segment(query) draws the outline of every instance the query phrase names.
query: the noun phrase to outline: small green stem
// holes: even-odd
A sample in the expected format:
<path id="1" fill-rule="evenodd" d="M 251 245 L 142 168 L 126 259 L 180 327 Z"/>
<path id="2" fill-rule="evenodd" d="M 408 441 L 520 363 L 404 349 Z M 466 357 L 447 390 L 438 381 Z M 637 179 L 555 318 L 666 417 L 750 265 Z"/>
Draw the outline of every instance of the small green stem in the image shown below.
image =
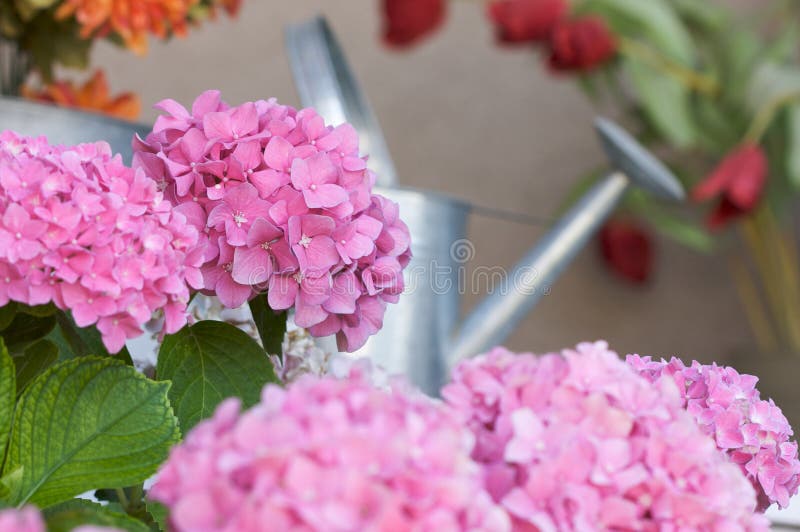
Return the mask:
<path id="1" fill-rule="evenodd" d="M 618 37 L 619 49 L 620 53 L 627 56 L 644 62 L 668 75 L 689 89 L 696 92 L 710 96 L 716 95 L 720 89 L 718 81 L 712 76 L 695 71 L 662 54 L 656 50 L 627 37 Z"/>
<path id="2" fill-rule="evenodd" d="M 123 488 L 114 488 L 117 495 L 119 502 L 123 508 L 127 511 L 130 505 L 130 502 Z"/>

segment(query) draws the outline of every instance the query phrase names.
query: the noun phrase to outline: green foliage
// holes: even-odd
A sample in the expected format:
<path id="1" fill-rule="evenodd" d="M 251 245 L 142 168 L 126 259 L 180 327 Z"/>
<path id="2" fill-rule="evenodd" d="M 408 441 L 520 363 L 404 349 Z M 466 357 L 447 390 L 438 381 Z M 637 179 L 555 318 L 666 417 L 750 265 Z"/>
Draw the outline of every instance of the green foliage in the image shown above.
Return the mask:
<path id="1" fill-rule="evenodd" d="M 261 294 L 250 301 L 249 306 L 265 351 L 272 354 L 280 354 L 282 349 L 282 343 L 286 332 L 287 322 L 287 311 L 275 312 L 268 306 L 266 294 Z"/>
<path id="2" fill-rule="evenodd" d="M 56 320 L 54 316 L 38 317 L 22 312 L 17 312 L 12 321 L 0 334 L 3 338 L 8 349 L 12 353 L 23 352 L 28 346 L 49 334 L 55 326 Z"/>
<path id="3" fill-rule="evenodd" d="M 45 511 L 44 514 L 49 532 L 69 532 L 81 525 L 90 525 L 116 528 L 130 532 L 150 532 L 150 528 L 144 523 L 129 516 L 120 508 L 115 505 L 104 506 L 87 500 L 75 499 L 60 504 Z"/>
<path id="4" fill-rule="evenodd" d="M 258 402 L 262 387 L 268 382 L 277 382 L 271 363 L 263 349 L 244 332 L 227 323 L 212 321 L 201 321 L 165 338 L 159 352 L 157 370 L 159 378 L 172 380 L 172 386 L 169 395 L 184 434 L 201 420 L 210 416 L 221 401 L 229 397 L 239 397 L 246 408 Z"/>
<path id="5" fill-rule="evenodd" d="M 167 456 L 169 447 L 179 440 L 178 426 L 167 398 L 170 383 L 151 381 L 123 363 L 109 358 L 84 357 L 57 364 L 36 378 L 22 394 L 16 409 L 3 475 L 16 474 L 18 478 L 11 483 L 7 500 L 16 505 L 31 503 L 46 507 L 62 502 L 97 486 L 122 487 L 142 482 L 152 474 Z"/>
<path id="6" fill-rule="evenodd" d="M 634 37 L 643 37 L 656 48 L 674 60 L 686 65 L 692 65 L 694 61 L 694 43 L 689 32 L 671 4 L 664 0 L 587 0 L 584 5 L 584 9 L 602 14 L 611 27 L 619 34 Z"/>
<path id="7" fill-rule="evenodd" d="M 14 364 L 2 339 L 0 337 L 0 465 L 2 465 L 2 458 L 5 453 L 5 448 L 12 422 L 16 395 L 15 371 Z"/>
<path id="8" fill-rule="evenodd" d="M 9 302 L 8 304 L 0 308 L 0 331 L 4 330 L 10 325 L 14 318 L 16 314 L 17 310 L 17 304 L 14 302 Z"/>
<path id="9" fill-rule="evenodd" d="M 48 339 L 58 346 L 61 361 L 77 357 L 93 355 L 100 356 L 113 356 L 129 365 L 134 365 L 129 352 L 125 346 L 118 354 L 110 355 L 103 344 L 99 331 L 94 327 L 81 328 L 77 326 L 72 318 L 66 313 L 59 311 L 56 315 L 58 326 L 48 335 Z"/>
<path id="10" fill-rule="evenodd" d="M 166 506 L 156 501 L 147 500 L 146 505 L 147 511 L 154 520 L 158 528 L 162 532 L 167 532 L 167 526 L 168 510 Z"/>
<path id="11" fill-rule="evenodd" d="M 637 92 L 638 101 L 652 126 L 670 142 L 680 148 L 686 148 L 694 142 L 696 136 L 693 121 L 689 90 L 674 79 L 661 77 L 653 67 L 635 59 L 631 58 L 624 61 L 624 68 L 631 83 Z"/>
<path id="12" fill-rule="evenodd" d="M 52 342 L 45 339 L 41 339 L 26 347 L 25 350 L 14 354 L 13 359 L 15 368 L 17 387 L 16 397 L 22 394 L 27 385 L 58 360 L 58 347 Z"/>

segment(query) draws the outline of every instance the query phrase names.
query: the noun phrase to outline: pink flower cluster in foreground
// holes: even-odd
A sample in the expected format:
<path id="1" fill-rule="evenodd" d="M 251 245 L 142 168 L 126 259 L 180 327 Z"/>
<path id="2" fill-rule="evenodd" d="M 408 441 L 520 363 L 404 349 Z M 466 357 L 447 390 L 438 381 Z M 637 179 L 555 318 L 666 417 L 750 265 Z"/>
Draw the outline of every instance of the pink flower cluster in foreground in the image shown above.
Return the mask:
<path id="1" fill-rule="evenodd" d="M 442 531 L 479 530 L 487 532 L 509 530 L 508 516 L 483 492 L 478 466 L 469 458 L 473 439 L 442 404 L 396 385 L 390 392 L 376 389 L 356 371 L 349 380 L 302 378 L 285 390 L 271 385 L 264 389 L 261 403 L 240 415 L 238 401 L 229 400 L 220 405 L 212 419 L 202 422 L 189 433 L 184 443 L 173 449 L 167 463 L 163 466 L 149 495 L 170 507 L 170 524 L 177 532 L 321 530 L 332 531 Z"/>
<path id="2" fill-rule="evenodd" d="M 0 307 L 11 300 L 30 305 L 53 303 L 60 309 L 70 310 L 77 325 L 84 327 L 96 324 L 109 351 L 119 352 L 127 338 L 141 335 L 141 325 L 151 319 L 153 312 L 164 311 L 166 333 L 177 332 L 186 322 L 186 307 L 189 300 L 188 283 L 198 288 L 201 284 L 202 250 L 197 250 L 198 234 L 181 213 L 173 211 L 150 178 L 123 165 L 121 156 L 113 156 L 107 143 L 86 144 L 70 147 L 49 146 L 45 138 L 26 138 L 6 130 L 0 137 Z"/>
<path id="3" fill-rule="evenodd" d="M 731 461 L 739 465 L 756 490 L 761 512 L 775 502 L 784 508 L 788 506 L 790 498 L 797 493 L 800 485 L 800 465 L 797 442 L 790 441 L 793 432 L 786 418 L 772 400 L 762 400 L 756 386 L 758 378 L 739 374 L 733 368 L 714 365 L 703 365 L 695 361 L 689 368 L 679 359 L 655 361 L 650 358 L 632 355 L 627 358 L 628 364 L 651 382 L 657 382 L 663 378 L 668 378 L 675 382 L 682 394 L 685 407 L 705 433 L 714 438 L 718 448 L 727 454 Z"/>
<path id="4" fill-rule="evenodd" d="M 578 345 L 577 350 L 537 357 L 529 354 L 517 355 L 500 348 L 478 358 L 463 363 L 455 370 L 454 381 L 444 389 L 445 401 L 463 413 L 478 442 L 472 457 L 485 467 L 487 489 L 515 520 L 515 530 L 566 530 L 768 530 L 764 516 L 755 513 L 756 497 L 752 487 L 736 465 L 730 463 L 683 409 L 676 385 L 665 379 L 653 385 L 632 370 L 602 343 Z"/>
<path id="5" fill-rule="evenodd" d="M 46 532 L 45 524 L 40 513 L 35 507 L 28 506 L 21 509 L 12 509 L 0 510 L 0 532 Z"/>
<path id="6" fill-rule="evenodd" d="M 375 178 L 359 155 L 358 138 L 351 125 L 330 126 L 312 109 L 296 110 L 273 100 L 250 102 L 233 108 L 222 102 L 218 91 L 207 91 L 195 100 L 190 112 L 173 100 L 165 100 L 157 106 L 163 113 L 146 139 L 135 141 L 134 166 L 146 169 L 160 184 L 177 207 L 203 234 L 208 243 L 203 270 L 203 291 L 216 294 L 227 307 L 239 307 L 256 292 L 268 291 L 269 304 L 275 311 L 295 307 L 295 322 L 316 336 L 337 335 L 340 349 L 355 350 L 380 329 L 387 302 L 395 302 L 403 289 L 402 271 L 410 258 L 408 229 L 398 216 L 398 205 L 371 192 Z"/>

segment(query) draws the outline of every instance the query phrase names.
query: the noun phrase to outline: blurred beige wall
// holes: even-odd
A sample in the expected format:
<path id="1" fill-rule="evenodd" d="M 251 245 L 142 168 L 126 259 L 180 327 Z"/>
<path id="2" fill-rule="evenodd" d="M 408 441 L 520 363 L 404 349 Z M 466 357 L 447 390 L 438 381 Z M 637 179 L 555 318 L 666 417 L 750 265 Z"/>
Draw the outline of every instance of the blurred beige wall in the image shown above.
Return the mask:
<path id="1" fill-rule="evenodd" d="M 106 68 L 115 90 L 134 90 L 142 96 L 147 121 L 156 116 L 150 106 L 168 96 L 187 104 L 204 89 L 219 88 L 229 103 L 274 96 L 285 103 L 297 104 L 282 44 L 282 25 L 322 12 L 329 17 L 382 123 L 404 184 L 447 192 L 480 205 L 543 217 L 553 216 L 568 189 L 586 171 L 604 162 L 591 128 L 593 110 L 571 82 L 552 79 L 539 66 L 538 57 L 527 51 L 511 51 L 495 46 L 478 2 L 454 1 L 448 23 L 438 36 L 410 53 L 393 53 L 380 46 L 378 0 L 246 0 L 238 21 L 221 19 L 168 44 L 153 43 L 148 57 L 136 58 L 107 44 L 99 47 L 93 62 Z M 710 359 L 752 343 L 722 260 L 698 256 L 671 243 L 660 242 L 657 278 L 648 288 L 634 288 L 606 273 L 593 246 L 587 249 L 507 344 L 514 349 L 541 351 L 563 347 L 581 340 L 608 339 L 617 350 Z M 470 234 L 477 251 L 475 265 L 511 265 L 545 230 L 486 217 L 474 217 Z M 468 297 L 467 307 L 478 300 Z"/>

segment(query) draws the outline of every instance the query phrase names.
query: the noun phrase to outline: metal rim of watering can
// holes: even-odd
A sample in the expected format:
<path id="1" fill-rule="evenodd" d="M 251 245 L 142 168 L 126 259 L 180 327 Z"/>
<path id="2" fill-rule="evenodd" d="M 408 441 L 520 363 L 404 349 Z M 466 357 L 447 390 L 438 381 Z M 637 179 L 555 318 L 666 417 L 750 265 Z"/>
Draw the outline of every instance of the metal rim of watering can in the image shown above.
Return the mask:
<path id="1" fill-rule="evenodd" d="M 359 133 L 363 151 L 370 154 L 370 165 L 377 175 L 377 185 L 391 187 L 398 184 L 397 174 L 388 147 L 377 119 L 349 66 L 339 43 L 324 17 L 316 16 L 310 20 L 287 26 L 285 30 L 285 43 L 294 80 L 303 106 L 313 107 L 330 123 L 350 122 Z"/>
<path id="2" fill-rule="evenodd" d="M 128 162 L 132 154 L 131 144 L 134 134 L 145 135 L 150 131 L 151 127 L 138 123 L 118 119 L 102 114 L 60 107 L 49 104 L 29 101 L 14 97 L 0 97 L 0 130 L 11 130 L 21 134 L 32 136 L 47 136 L 50 142 L 61 144 L 75 144 L 77 136 L 79 142 L 91 142 L 104 141 L 110 144 L 114 153 L 121 153 Z M 69 135 L 73 140 L 68 139 L 65 134 Z M 91 135 L 96 131 L 99 135 Z"/>

